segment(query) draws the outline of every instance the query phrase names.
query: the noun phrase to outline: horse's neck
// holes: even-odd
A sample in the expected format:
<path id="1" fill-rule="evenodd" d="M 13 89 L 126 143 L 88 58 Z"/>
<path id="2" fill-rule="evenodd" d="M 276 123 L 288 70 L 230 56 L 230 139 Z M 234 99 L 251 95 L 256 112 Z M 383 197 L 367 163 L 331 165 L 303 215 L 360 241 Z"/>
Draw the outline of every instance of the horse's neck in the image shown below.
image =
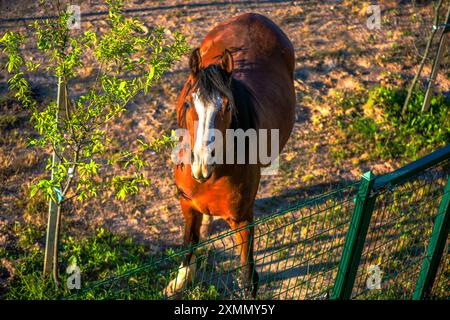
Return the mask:
<path id="1" fill-rule="evenodd" d="M 234 98 L 234 102 L 236 107 L 235 117 L 232 126 L 235 130 L 239 128 L 245 130 L 252 128 L 254 129 L 258 129 L 258 115 L 256 111 L 255 105 L 257 101 L 254 95 L 249 87 L 241 80 L 233 79 L 232 84 Z"/>

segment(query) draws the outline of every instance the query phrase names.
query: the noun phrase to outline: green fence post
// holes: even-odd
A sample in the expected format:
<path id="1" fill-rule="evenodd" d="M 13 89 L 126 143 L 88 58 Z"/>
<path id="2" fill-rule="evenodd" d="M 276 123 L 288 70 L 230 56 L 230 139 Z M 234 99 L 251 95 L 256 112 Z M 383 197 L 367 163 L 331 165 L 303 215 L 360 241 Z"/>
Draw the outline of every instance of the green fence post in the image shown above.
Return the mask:
<path id="1" fill-rule="evenodd" d="M 450 224 L 450 175 L 447 181 L 439 208 L 428 244 L 427 251 L 422 263 L 419 275 L 413 295 L 413 300 L 425 299 L 429 294 L 433 286 L 441 258 L 443 254 L 449 232 Z"/>
<path id="2" fill-rule="evenodd" d="M 349 227 L 345 240 L 343 251 L 336 278 L 331 299 L 350 299 L 365 240 L 372 214 L 376 197 L 370 195 L 374 185 L 375 177 L 370 170 L 363 174 L 357 195 L 356 200 Z"/>

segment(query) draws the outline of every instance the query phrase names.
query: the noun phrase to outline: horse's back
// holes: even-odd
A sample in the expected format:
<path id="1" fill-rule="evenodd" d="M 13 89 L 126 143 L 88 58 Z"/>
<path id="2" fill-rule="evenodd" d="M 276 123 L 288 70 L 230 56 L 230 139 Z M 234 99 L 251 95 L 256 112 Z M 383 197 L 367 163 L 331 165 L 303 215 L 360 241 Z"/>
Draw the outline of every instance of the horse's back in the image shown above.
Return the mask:
<path id="1" fill-rule="evenodd" d="M 272 65 L 276 64 L 280 68 L 284 63 L 286 71 L 292 76 L 295 62 L 293 46 L 285 34 L 278 26 L 265 16 L 254 13 L 247 13 L 232 18 L 221 23 L 208 33 L 200 47 L 204 66 L 206 66 L 217 61 L 225 48 L 232 52 L 235 62 L 236 72 L 236 76 L 242 76 L 241 73 L 251 72 L 255 72 L 259 69 L 266 69 L 271 66 L 264 63 L 269 61 Z"/>
<path id="2" fill-rule="evenodd" d="M 295 115 L 295 94 L 293 82 L 293 76 L 295 64 L 295 58 L 293 45 L 283 31 L 273 22 L 268 18 L 262 15 L 253 13 L 247 13 L 231 18 L 218 25 L 207 34 L 200 48 L 203 66 L 217 62 L 225 49 L 231 50 L 235 64 L 234 73 L 235 78 L 242 81 L 252 90 L 258 103 L 256 107 L 259 114 L 259 127 L 267 129 L 280 129 L 280 147 L 283 147 L 289 136 L 293 126 Z"/>

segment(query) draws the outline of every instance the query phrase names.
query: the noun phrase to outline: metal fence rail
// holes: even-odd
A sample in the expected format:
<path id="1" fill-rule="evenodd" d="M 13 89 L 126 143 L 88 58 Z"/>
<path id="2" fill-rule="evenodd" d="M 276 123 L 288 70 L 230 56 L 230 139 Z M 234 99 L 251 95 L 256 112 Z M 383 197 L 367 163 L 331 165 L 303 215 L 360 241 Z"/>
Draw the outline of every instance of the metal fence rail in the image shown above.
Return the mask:
<path id="1" fill-rule="evenodd" d="M 255 267 L 261 277 L 257 299 L 374 299 L 449 298 L 449 247 L 448 232 L 450 221 L 450 145 L 389 174 L 378 178 L 369 172 L 363 175 L 361 181 L 301 203 L 258 220 L 254 224 Z M 170 281 L 177 278 L 180 263 L 188 249 L 164 256 L 140 267 L 84 289 L 68 298 L 73 299 L 161 299 L 170 298 L 193 299 L 244 299 L 242 286 L 238 281 L 240 272 L 239 253 L 242 244 L 234 236 L 237 230 L 225 232 L 194 247 L 195 259 L 191 259 L 191 265 L 195 270 L 195 276 L 175 296 L 167 297 L 164 290 Z"/>

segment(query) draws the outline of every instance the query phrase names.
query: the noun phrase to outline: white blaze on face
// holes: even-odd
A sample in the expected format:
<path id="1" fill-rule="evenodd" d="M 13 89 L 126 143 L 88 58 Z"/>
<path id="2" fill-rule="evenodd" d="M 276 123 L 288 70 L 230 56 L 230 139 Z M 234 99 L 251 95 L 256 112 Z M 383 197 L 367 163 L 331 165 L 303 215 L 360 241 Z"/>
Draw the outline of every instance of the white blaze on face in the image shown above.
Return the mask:
<path id="1" fill-rule="evenodd" d="M 192 171 L 195 178 L 200 179 L 207 179 L 211 174 L 212 158 L 213 143 L 215 139 L 214 128 L 214 123 L 216 115 L 222 104 L 222 99 L 220 95 L 216 95 L 211 101 L 204 101 L 200 96 L 198 92 L 192 94 L 194 106 L 198 116 L 198 121 L 195 134 L 195 138 L 193 152 L 194 157 L 192 165 Z"/>

